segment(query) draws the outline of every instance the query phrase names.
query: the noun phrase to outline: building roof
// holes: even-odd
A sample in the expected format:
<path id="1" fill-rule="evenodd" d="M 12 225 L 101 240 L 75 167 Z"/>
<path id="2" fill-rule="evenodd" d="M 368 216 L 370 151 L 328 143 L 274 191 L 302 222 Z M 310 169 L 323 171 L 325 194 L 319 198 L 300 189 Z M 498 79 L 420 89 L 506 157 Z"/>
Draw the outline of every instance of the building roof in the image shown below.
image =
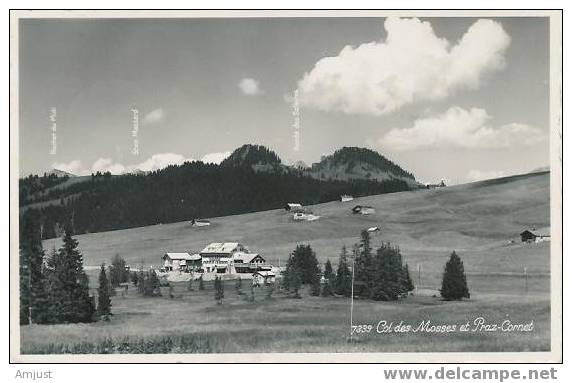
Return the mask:
<path id="1" fill-rule="evenodd" d="M 297 203 L 287 203 L 287 207 L 288 206 L 291 208 L 301 208 L 302 206 L 301 204 Z"/>
<path id="2" fill-rule="evenodd" d="M 259 256 L 259 254 L 255 253 L 250 253 L 238 252 L 233 255 L 233 258 L 235 262 L 238 260 L 242 260 L 243 263 L 249 263 L 255 258 Z"/>
<path id="3" fill-rule="evenodd" d="M 236 242 L 232 242 L 218 243 L 215 242 L 208 245 L 200 252 L 203 253 L 208 253 L 216 254 L 223 253 L 230 253 L 236 249 L 240 244 Z"/>
<path id="4" fill-rule="evenodd" d="M 192 255 L 188 253 L 180 253 L 168 252 L 164 254 L 163 258 L 169 257 L 172 260 L 189 260 L 187 261 L 200 260 L 201 258 L 202 257 L 198 254 L 194 254 Z"/>
<path id="5" fill-rule="evenodd" d="M 535 236 L 539 236 L 543 237 L 550 236 L 551 232 L 550 231 L 550 227 L 546 227 L 548 228 L 534 229 L 529 229 L 525 230 L 520 234 L 522 235 L 528 232 L 534 235 Z"/>
<path id="6" fill-rule="evenodd" d="M 252 274 L 258 274 L 264 277 L 271 277 L 275 276 L 275 273 L 271 271 L 257 271 Z"/>

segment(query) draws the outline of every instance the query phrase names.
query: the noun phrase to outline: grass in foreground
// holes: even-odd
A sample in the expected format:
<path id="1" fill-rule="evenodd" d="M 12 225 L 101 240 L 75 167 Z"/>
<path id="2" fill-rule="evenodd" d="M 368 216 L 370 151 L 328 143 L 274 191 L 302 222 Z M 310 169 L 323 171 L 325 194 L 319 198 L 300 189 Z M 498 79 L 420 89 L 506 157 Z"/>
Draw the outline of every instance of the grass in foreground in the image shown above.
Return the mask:
<path id="1" fill-rule="evenodd" d="M 207 285 L 207 290 L 187 292 L 184 284 L 175 286 L 175 299 L 168 298 L 167 291 L 162 298 L 142 298 L 132 292 L 126 297 L 116 296 L 113 300 L 113 316 L 111 321 L 86 324 L 21 326 L 22 353 L 27 354 L 190 353 L 301 352 L 439 352 L 545 351 L 550 349 L 549 297 L 545 293 L 480 295 L 469 301 L 457 302 L 443 302 L 437 298 L 414 296 L 398 302 L 375 302 L 356 299 L 354 309 L 354 324 L 372 324 L 375 328 L 371 333 L 355 335 L 354 342 L 349 343 L 349 299 L 340 297 L 324 298 L 304 295 L 304 299 L 291 299 L 277 293 L 269 300 L 265 300 L 263 289 L 257 289 L 255 302 L 250 302 L 235 293 L 232 283 L 226 284 L 224 305 L 214 303 L 212 287 Z M 375 327 L 380 320 L 415 325 L 426 319 L 436 324 L 459 324 L 474 320 L 480 316 L 491 322 L 498 322 L 507 319 L 517 322 L 529 322 L 534 319 L 535 327 L 531 333 L 502 333 L 496 332 L 378 334 Z"/>

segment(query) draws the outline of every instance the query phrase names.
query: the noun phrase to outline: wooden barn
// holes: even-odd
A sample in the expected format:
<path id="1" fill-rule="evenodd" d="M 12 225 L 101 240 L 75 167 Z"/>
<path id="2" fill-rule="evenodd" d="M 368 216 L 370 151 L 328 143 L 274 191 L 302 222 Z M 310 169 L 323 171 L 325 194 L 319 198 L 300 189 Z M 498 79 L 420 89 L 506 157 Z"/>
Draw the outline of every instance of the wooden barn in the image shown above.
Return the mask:
<path id="1" fill-rule="evenodd" d="M 537 243 L 551 240 L 550 239 L 550 228 L 538 229 L 540 230 L 532 229 L 527 229 L 520 233 L 521 239 L 522 242 L 526 242 L 530 243 L 533 242 Z"/>

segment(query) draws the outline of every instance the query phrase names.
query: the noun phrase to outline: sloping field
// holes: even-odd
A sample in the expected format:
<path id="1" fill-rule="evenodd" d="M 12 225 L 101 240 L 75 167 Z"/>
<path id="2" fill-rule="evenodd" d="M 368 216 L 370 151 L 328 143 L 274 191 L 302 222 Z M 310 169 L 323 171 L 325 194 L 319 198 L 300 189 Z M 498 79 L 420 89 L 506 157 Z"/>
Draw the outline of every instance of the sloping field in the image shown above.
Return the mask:
<path id="1" fill-rule="evenodd" d="M 294 222 L 289 214 L 278 210 L 213 219 L 211 227 L 193 228 L 187 222 L 78 236 L 87 265 L 95 266 L 119 253 L 133 265 L 159 265 L 162 253 L 169 251 L 198 251 L 211 241 L 240 241 L 274 263 L 283 262 L 298 242 L 310 243 L 322 262 L 329 258 L 336 263 L 341 245 L 351 247 L 358 239 L 360 230 L 372 226 L 381 226 L 381 232 L 374 234 L 374 242 L 389 241 L 399 245 L 412 273 L 417 289 L 411 297 L 395 302 L 356 300 L 353 316 L 354 324 L 376 326 L 379 321 L 417 325 L 424 321 L 439 325 L 472 323 L 480 317 L 488 323 L 512 323 L 533 326 L 532 331 L 500 332 L 479 331 L 442 333 L 372 333 L 356 335 L 354 343 L 347 343 L 349 331 L 349 299 L 342 297 L 310 297 L 305 287 L 302 299 L 290 299 L 277 289 L 269 300 L 266 287 L 256 288 L 254 302 L 247 299 L 250 288 L 245 283 L 244 294 L 238 295 L 233 281 L 226 281 L 224 304 L 215 304 L 212 282 L 205 282 L 206 289 L 189 291 L 186 283 L 173 283 L 172 297 L 166 286 L 160 298 L 142 298 L 132 287 L 112 298 L 112 320 L 86 324 L 34 325 L 21 327 L 22 353 L 175 353 L 278 352 L 326 352 L 545 351 L 550 349 L 550 274 L 549 263 L 550 243 L 521 244 L 517 235 L 529 226 L 544 227 L 549 226 L 549 173 L 538 173 L 439 189 L 381 195 L 357 199 L 349 203 L 336 202 L 313 206 L 311 210 L 322 218 L 312 222 Z M 461 302 L 444 302 L 439 299 L 438 290 L 444 264 L 452 250 L 457 250 L 464 262 L 472 299 Z M 349 211 L 356 203 L 376 207 L 377 214 L 369 216 L 355 216 Z M 97 270 L 89 269 L 94 288 Z M 45 248 L 49 251 L 55 241 L 47 241 Z M 524 266 L 528 272 L 526 279 L 523 273 Z"/>
<path id="2" fill-rule="evenodd" d="M 310 243 L 322 262 L 329 258 L 336 265 L 341 246 L 346 245 L 349 249 L 358 241 L 360 230 L 373 226 L 381 226 L 381 232 L 373 234 L 373 242 L 389 241 L 399 246 L 407 262 L 423 285 L 436 287 L 445 262 L 452 250 L 458 251 L 465 263 L 465 268 L 469 276 L 488 275 L 498 273 L 521 275 L 525 266 L 530 275 L 549 274 L 549 243 L 537 244 L 521 244 L 518 234 L 526 228 L 534 226 L 538 228 L 549 226 L 549 172 L 544 172 L 510 177 L 438 189 L 395 193 L 358 198 L 351 202 L 334 202 L 311 206 L 312 212 L 322 218 L 312 222 L 294 222 L 291 215 L 283 210 L 274 210 L 241 215 L 213 218 L 209 227 L 194 228 L 187 222 L 159 225 L 116 231 L 81 235 L 77 236 L 87 266 L 96 266 L 111 259 L 114 254 L 119 254 L 133 266 L 160 265 L 162 253 L 184 251 L 197 252 L 211 242 L 235 241 L 243 243 L 252 251 L 261 253 L 269 262 L 284 265 L 290 253 L 298 243 Z M 376 209 L 376 215 L 364 216 L 352 214 L 351 208 L 357 204 L 370 205 Z M 45 241 L 44 248 L 48 250 L 60 244 L 59 239 Z"/>

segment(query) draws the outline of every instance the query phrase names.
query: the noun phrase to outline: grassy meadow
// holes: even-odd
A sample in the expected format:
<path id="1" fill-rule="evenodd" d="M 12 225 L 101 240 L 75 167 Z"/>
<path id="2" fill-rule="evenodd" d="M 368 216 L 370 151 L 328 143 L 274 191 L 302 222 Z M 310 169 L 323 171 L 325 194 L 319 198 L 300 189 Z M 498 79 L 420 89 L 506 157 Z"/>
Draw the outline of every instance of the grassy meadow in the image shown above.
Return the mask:
<path id="1" fill-rule="evenodd" d="M 282 209 L 235 216 L 213 218 L 211 227 L 193 228 L 187 222 L 76 236 L 87 266 L 95 267 L 119 253 L 132 266 L 159 266 L 163 252 L 199 251 L 210 242 L 238 241 L 266 258 L 267 262 L 284 265 L 289 254 L 298 243 L 310 243 L 322 263 L 330 258 L 335 267 L 342 244 L 350 247 L 358 241 L 360 229 L 378 225 L 382 231 L 373 235 L 373 244 L 387 240 L 399 246 L 418 289 L 414 295 L 397 302 L 354 301 L 354 324 L 376 324 L 381 320 L 417 324 L 426 319 L 436 324 L 462 324 L 480 317 L 497 324 L 508 318 L 515 323 L 534 322 L 534 330 L 530 332 L 476 332 L 379 334 L 375 332 L 357 335 L 349 342 L 349 299 L 341 297 L 311 297 L 304 291 L 302 299 L 290 299 L 277 290 L 267 300 L 264 286 L 256 290 L 254 303 L 235 293 L 233 281 L 225 281 L 225 299 L 222 305 L 215 304 L 213 287 L 207 282 L 205 291 L 187 291 L 186 283 L 174 284 L 175 297 L 171 299 L 166 287 L 159 298 L 142 298 L 132 286 L 128 292 L 113 297 L 111 321 L 88 324 L 34 325 L 21 327 L 21 353 L 158 353 L 314 352 L 527 351 L 550 350 L 550 243 L 521 244 L 518 234 L 531 226 L 549 227 L 549 173 L 537 173 L 432 190 L 422 190 L 358 198 L 348 203 L 334 202 L 313 206 L 311 210 L 322 218 L 312 222 L 295 222 Z M 437 296 L 444 265 L 453 249 L 463 260 L 472 299 L 462 302 L 442 302 Z M 376 215 L 356 216 L 349 211 L 356 203 L 376 207 Z M 44 241 L 46 250 L 59 246 L 59 240 Z M 96 270 L 90 271 L 91 280 L 96 288 Z M 243 281 L 243 291 L 249 295 L 248 281 Z M 523 271 L 526 266 L 528 276 L 525 280 Z"/>

